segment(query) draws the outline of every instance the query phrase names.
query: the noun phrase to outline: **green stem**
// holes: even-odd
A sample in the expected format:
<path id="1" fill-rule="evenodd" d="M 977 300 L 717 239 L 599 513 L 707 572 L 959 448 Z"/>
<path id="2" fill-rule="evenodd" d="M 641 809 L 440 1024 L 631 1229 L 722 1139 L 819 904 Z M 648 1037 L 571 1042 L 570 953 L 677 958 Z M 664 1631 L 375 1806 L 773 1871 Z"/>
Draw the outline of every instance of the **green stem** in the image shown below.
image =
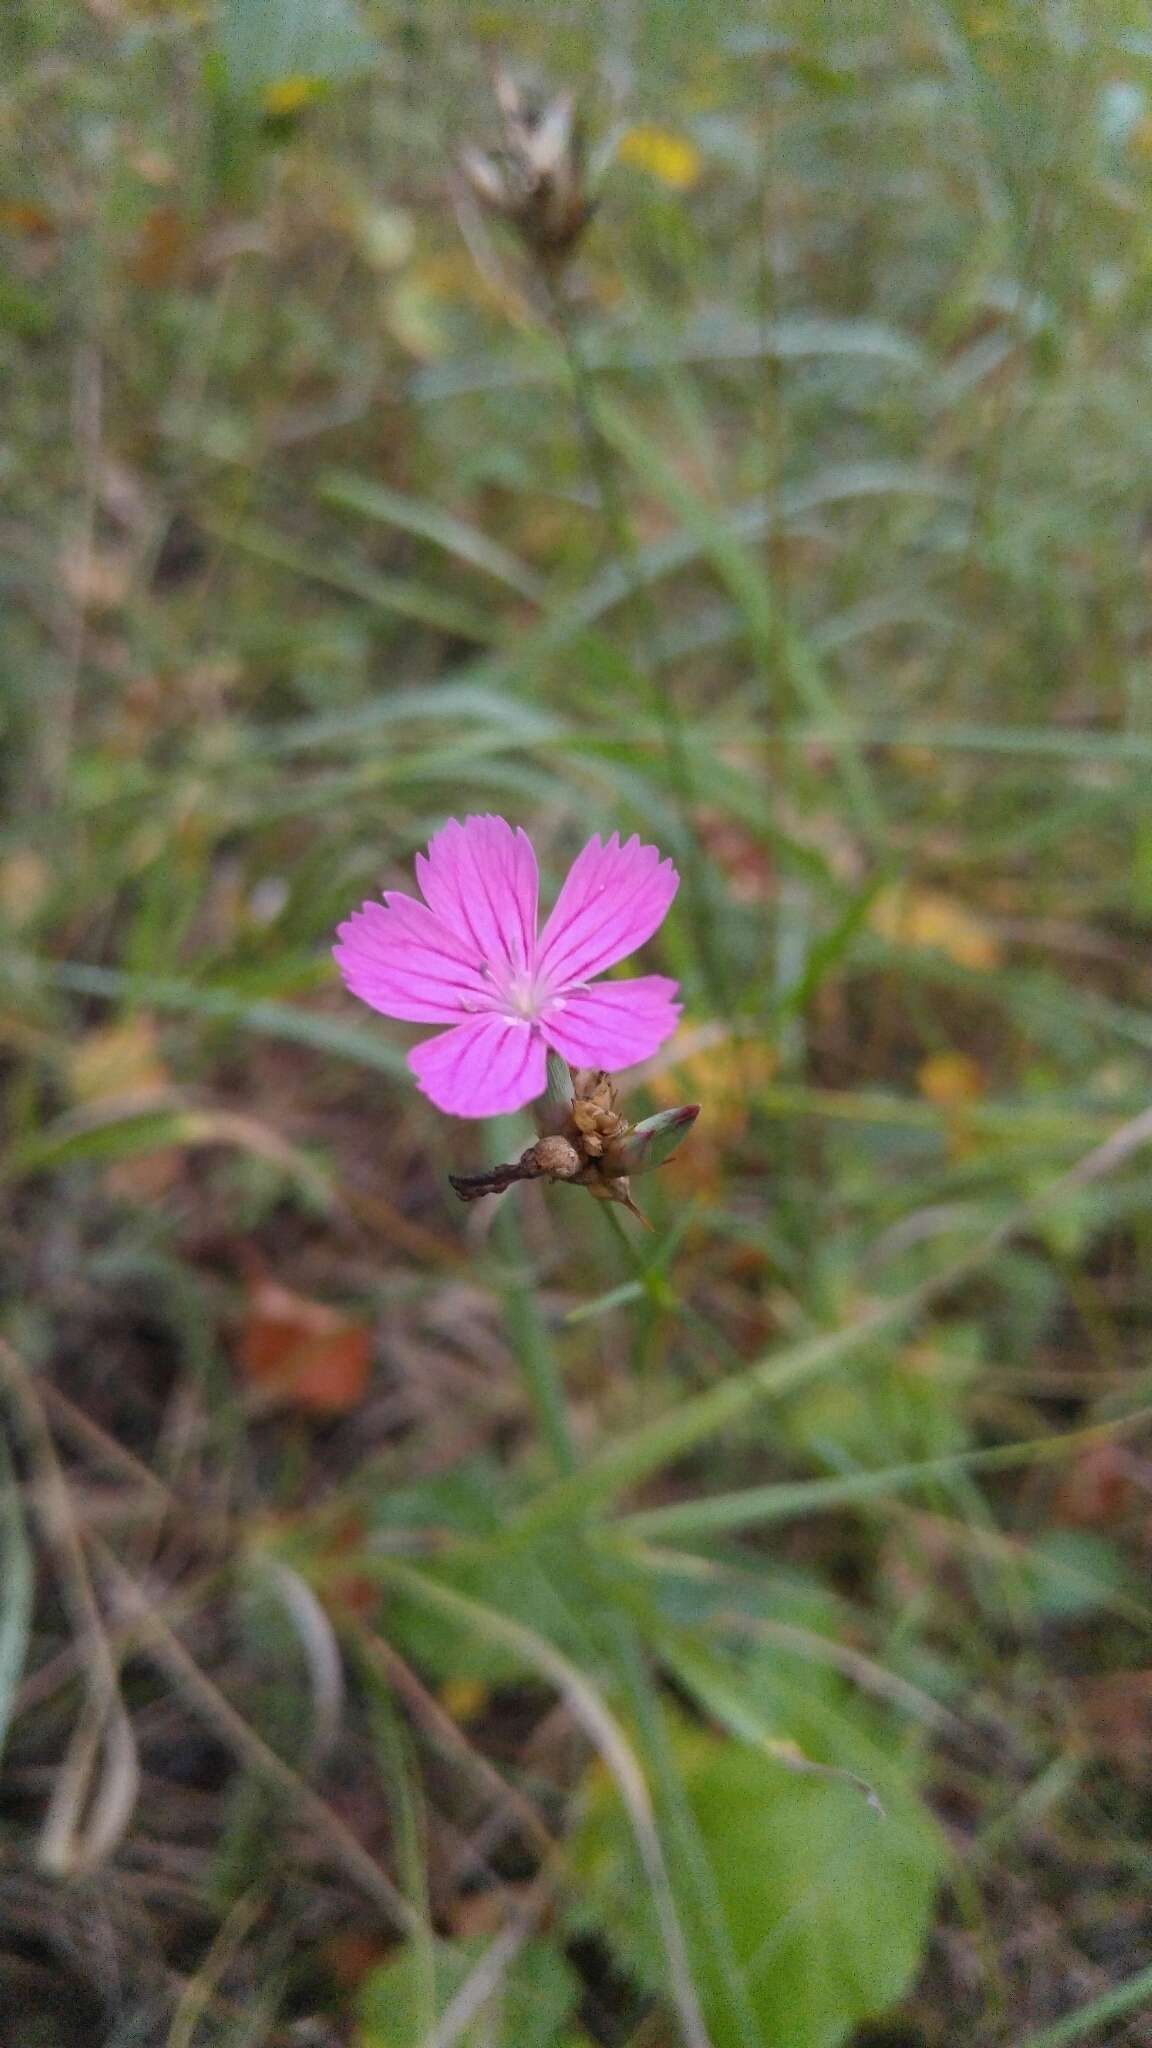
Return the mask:
<path id="1" fill-rule="evenodd" d="M 644 631 L 649 647 L 658 639 L 659 623 L 643 571 L 619 481 L 615 459 L 600 422 L 594 376 L 583 351 L 560 278 L 548 274 L 549 303 L 570 374 L 575 411 L 611 545 L 629 572 L 634 603 L 643 614 Z M 667 766 L 682 833 L 685 889 L 705 982 L 712 1002 L 723 1015 L 729 1010 L 727 979 L 722 953 L 716 942 L 717 920 L 693 826 L 694 777 L 684 724 L 673 689 L 662 686 L 646 658 L 638 665 L 662 730 Z"/>
<path id="2" fill-rule="evenodd" d="M 541 1310 L 533 1281 L 527 1271 L 518 1221 L 508 1205 L 504 1206 L 496 1225 L 509 1266 L 503 1292 L 509 1334 L 533 1405 L 541 1435 L 559 1475 L 571 1476 L 578 1467 L 577 1448 L 570 1424 L 561 1370 Z"/>

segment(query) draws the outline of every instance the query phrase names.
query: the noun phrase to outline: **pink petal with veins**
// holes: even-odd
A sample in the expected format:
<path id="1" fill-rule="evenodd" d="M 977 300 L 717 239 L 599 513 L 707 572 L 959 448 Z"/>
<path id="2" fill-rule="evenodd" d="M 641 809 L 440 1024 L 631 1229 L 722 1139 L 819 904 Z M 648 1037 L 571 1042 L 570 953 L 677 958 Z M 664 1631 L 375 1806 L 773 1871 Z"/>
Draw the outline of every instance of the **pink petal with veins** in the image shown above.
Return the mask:
<path id="1" fill-rule="evenodd" d="M 523 970 L 531 965 L 535 944 L 539 876 L 534 851 L 525 833 L 510 826 L 503 818 L 487 815 L 449 821 L 431 840 L 427 855 L 416 855 L 416 875 L 423 895 L 434 914 L 497 971 L 506 966 Z"/>
<path id="2" fill-rule="evenodd" d="M 678 888 L 679 877 L 670 860 L 662 859 L 656 847 L 641 844 L 635 836 L 622 846 L 616 833 L 604 844 L 595 836 L 575 860 L 537 946 L 537 972 L 556 991 L 586 980 L 622 960 L 652 935 L 664 918 Z"/>
<path id="3" fill-rule="evenodd" d="M 376 1009 L 399 1020 L 456 1027 L 414 1048 L 408 1060 L 421 1088 L 440 1109 L 477 1118 L 516 1110 L 544 1091 L 547 1043 L 573 1064 L 617 1070 L 649 1057 L 676 1028 L 676 983 L 659 976 L 583 986 L 643 943 L 661 923 L 679 885 L 676 870 L 653 846 L 593 838 L 574 862 L 538 943 L 536 937 L 538 875 L 535 856 L 527 836 L 497 816 L 450 819 L 415 863 L 424 903 L 397 891 L 365 905 L 340 926 L 335 954 L 348 989 Z"/>
<path id="4" fill-rule="evenodd" d="M 415 1046 L 407 1058 L 422 1090 L 440 1110 L 462 1117 L 484 1117 L 513 1112 L 543 1093 L 546 1081 L 546 1054 L 543 1040 L 534 1026 L 491 1013 L 474 1017 Z"/>
<path id="5" fill-rule="evenodd" d="M 679 984 L 664 976 L 649 976 L 601 983 L 593 987 L 569 991 L 543 1014 L 540 1027 L 548 1044 L 573 1066 L 588 1066 L 614 1072 L 649 1058 L 675 1031 L 681 1008 L 673 999 Z"/>
<path id="6" fill-rule="evenodd" d="M 493 991 L 475 947 L 464 942 L 419 901 L 393 891 L 380 903 L 369 901 L 338 928 L 339 943 L 333 950 L 347 988 L 375 1009 L 397 1020 L 431 1023 L 456 1022 L 461 1016 L 492 1007 Z"/>

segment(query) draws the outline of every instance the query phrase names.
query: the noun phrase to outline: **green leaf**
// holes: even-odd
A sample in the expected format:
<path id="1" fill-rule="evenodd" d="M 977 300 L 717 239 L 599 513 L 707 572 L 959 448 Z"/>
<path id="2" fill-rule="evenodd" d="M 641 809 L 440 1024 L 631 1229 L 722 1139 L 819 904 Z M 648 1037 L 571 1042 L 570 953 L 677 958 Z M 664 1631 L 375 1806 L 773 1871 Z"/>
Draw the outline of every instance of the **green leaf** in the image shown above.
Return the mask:
<path id="1" fill-rule="evenodd" d="M 515 1617 L 518 1622 L 587 1665 L 596 1658 L 595 1607 L 590 1579 L 566 1536 L 549 1539 L 509 1557 L 496 1540 L 516 1506 L 519 1491 L 486 1459 L 412 1487 L 387 1493 L 377 1505 L 373 1523 L 386 1544 L 393 1530 L 450 1532 L 455 1541 L 429 1567 L 424 1579 L 433 1579 L 449 1598 L 442 1604 L 411 1596 L 399 1587 L 389 1596 L 389 1637 L 423 1670 L 443 1680 L 465 1677 L 491 1685 L 515 1681 L 534 1669 L 521 1644 L 481 1625 L 456 1607 L 453 1595 Z"/>
<path id="2" fill-rule="evenodd" d="M 775 1482 L 733 1493 L 711 1495 L 621 1516 L 618 1526 L 629 1536 L 657 1543 L 720 1535 L 876 1500 L 885 1500 L 903 1491 L 931 1487 L 965 1473 L 1006 1470 L 1072 1455 L 1087 1444 L 1110 1440 L 1152 1419 L 1152 1410 L 1143 1407 L 1106 1424 L 879 1468 L 823 1478 Z"/>
<path id="3" fill-rule="evenodd" d="M 507 1528 L 508 1544 L 535 1543 L 542 1531 L 575 1521 L 739 1419 L 762 1401 L 777 1399 L 853 1360 L 880 1336 L 890 1334 L 913 1317 L 925 1298 L 914 1290 L 885 1304 L 849 1327 L 827 1333 L 773 1353 L 707 1390 L 681 1401 L 669 1411 L 622 1433 L 576 1472 L 543 1491 Z"/>
<path id="4" fill-rule="evenodd" d="M 5 1439 L 0 1435 L 0 1749 L 1 1753 L 11 1716 L 14 1697 L 23 1668 L 28 1644 L 33 1592 L 33 1566 L 12 1459 Z"/>
<path id="5" fill-rule="evenodd" d="M 1070 1528 L 1053 1528 L 1043 1533 L 1030 1552 L 1032 1595 L 1037 1612 L 1054 1620 L 1066 1619 L 1108 1608 L 1119 1597 L 1134 1590 L 1124 1559 L 1115 1544 L 1095 1532 Z"/>
<path id="6" fill-rule="evenodd" d="M 409 619 L 443 633 L 484 644 L 497 638 L 498 623 L 478 607 L 416 579 L 385 575 L 354 562 L 314 558 L 256 521 L 226 526 L 208 525 L 207 530 L 227 548 L 239 548 L 260 560 L 357 599 L 376 611 Z"/>
<path id="7" fill-rule="evenodd" d="M 255 95 L 285 80 L 331 81 L 361 75 L 373 65 L 376 47 L 365 29 L 354 0 L 223 0 L 218 27 L 218 47 L 229 91 L 242 95 Z"/>
<path id="8" fill-rule="evenodd" d="M 835 2048 L 863 2021 L 883 2012 L 902 1996 L 920 1961 L 942 1859 L 939 1838 L 909 1789 L 890 1768 L 882 1783 L 883 1817 L 868 1808 L 858 1785 L 823 1776 L 793 1775 L 760 1751 L 683 1728 L 676 1740 L 683 1783 L 749 2005 L 764 2041 L 796 2048 Z M 619 1956 L 654 1990 L 661 1985 L 659 1945 L 650 1903 L 618 1802 L 601 1786 L 572 1848 L 589 1890 L 596 1925 L 609 1929 Z M 713 2048 L 734 2048 L 731 1987 L 721 1983 L 702 1943 L 692 1960 Z M 871 1783 L 875 1778 L 873 1755 L 865 1767 Z"/>
<path id="9" fill-rule="evenodd" d="M 408 1945 L 399 1956 L 371 1972 L 360 1992 L 360 2048 L 420 2048 L 471 1980 L 478 1985 L 489 1947 L 484 1941 L 436 1942 L 425 1952 Z M 481 1997 L 471 2022 L 452 2037 L 466 2048 L 555 2048 L 559 2032 L 572 2015 L 579 1989 L 575 1975 L 557 1949 L 542 1941 L 532 1941 L 511 1955 L 506 1967 L 492 1971 L 496 1984 L 488 1997 Z"/>

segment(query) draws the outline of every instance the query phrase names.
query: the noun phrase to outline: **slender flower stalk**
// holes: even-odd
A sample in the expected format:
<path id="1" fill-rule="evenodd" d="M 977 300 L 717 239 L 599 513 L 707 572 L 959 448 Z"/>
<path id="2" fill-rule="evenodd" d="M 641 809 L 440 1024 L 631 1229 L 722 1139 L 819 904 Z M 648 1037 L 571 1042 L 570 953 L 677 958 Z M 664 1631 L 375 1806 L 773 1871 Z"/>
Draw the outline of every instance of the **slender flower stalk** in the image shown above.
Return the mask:
<path id="1" fill-rule="evenodd" d="M 661 625 L 641 560 L 618 472 L 616 454 L 604 427 L 593 368 L 586 356 L 576 302 L 568 283 L 569 269 L 598 204 L 583 124 L 571 92 L 540 98 L 525 93 L 507 73 L 499 72 L 494 83 L 502 130 L 500 145 L 490 152 L 466 148 L 460 163 L 466 184 L 487 211 L 504 219 L 519 238 L 540 283 L 547 312 L 562 349 L 570 383 L 574 413 L 611 554 L 627 572 L 630 593 L 647 643 L 636 658 L 663 740 L 670 790 L 679 813 L 691 928 L 712 1002 L 723 1012 L 729 1008 L 726 969 L 716 938 L 714 909 L 694 826 L 695 783 L 689 739 L 674 691 L 657 674 L 653 665 Z"/>
<path id="2" fill-rule="evenodd" d="M 602 424 L 595 376 L 585 352 L 581 331 L 561 273 L 546 273 L 549 307 L 569 373 L 575 416 L 611 550 L 627 572 L 630 594 L 646 643 L 636 653 L 636 667 L 647 688 L 656 721 L 661 729 L 670 788 L 679 815 L 691 925 L 710 996 L 720 1010 L 728 1008 L 726 972 L 715 934 L 715 910 L 700 855 L 693 816 L 696 794 L 691 752 L 675 690 L 657 675 L 653 663 L 660 625 L 619 478 L 616 454 Z"/>

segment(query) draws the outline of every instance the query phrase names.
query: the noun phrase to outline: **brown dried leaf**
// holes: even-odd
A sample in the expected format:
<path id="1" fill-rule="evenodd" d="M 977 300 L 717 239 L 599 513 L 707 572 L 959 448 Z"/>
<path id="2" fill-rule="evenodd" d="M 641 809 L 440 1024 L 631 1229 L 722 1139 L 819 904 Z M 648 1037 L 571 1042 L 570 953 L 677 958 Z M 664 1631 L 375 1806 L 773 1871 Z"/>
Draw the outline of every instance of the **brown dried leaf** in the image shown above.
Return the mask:
<path id="1" fill-rule="evenodd" d="M 135 283 L 147 289 L 163 289 L 175 283 L 186 268 L 192 240 L 189 222 L 175 205 L 164 203 L 152 208 L 145 216 L 138 231 L 128 264 L 129 275 Z"/>
<path id="2" fill-rule="evenodd" d="M 1078 1688 L 1077 1719 L 1082 1738 L 1090 1749 L 1124 1771 L 1140 1775 L 1146 1771 L 1152 1732 L 1152 1668 L 1120 1671 L 1086 1681 Z"/>
<path id="3" fill-rule="evenodd" d="M 300 1295 L 271 1280 L 259 1279 L 251 1285 L 238 1346 L 238 1363 L 245 1378 L 287 1406 L 318 1416 L 349 1413 L 363 1398 L 371 1371 L 372 1330 L 335 1308 Z"/>

